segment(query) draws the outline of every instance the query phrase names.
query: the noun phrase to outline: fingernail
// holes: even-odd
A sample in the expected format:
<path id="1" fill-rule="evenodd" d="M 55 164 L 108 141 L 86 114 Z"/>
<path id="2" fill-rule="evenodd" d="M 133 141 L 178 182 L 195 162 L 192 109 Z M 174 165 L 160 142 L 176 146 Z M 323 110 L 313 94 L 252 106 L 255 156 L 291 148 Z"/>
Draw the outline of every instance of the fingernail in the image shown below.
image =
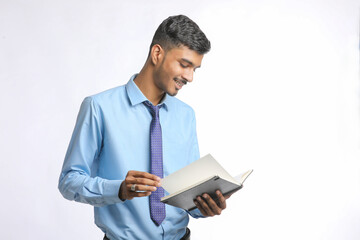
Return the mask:
<path id="1" fill-rule="evenodd" d="M 156 191 L 158 189 L 155 187 L 153 187 L 153 191 Z"/>

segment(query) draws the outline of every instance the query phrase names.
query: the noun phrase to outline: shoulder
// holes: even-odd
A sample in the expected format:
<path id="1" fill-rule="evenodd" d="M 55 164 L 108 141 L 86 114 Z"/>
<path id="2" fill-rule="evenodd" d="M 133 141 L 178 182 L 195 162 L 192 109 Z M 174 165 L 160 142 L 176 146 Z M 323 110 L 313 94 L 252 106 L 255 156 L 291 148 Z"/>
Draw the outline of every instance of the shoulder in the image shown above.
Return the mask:
<path id="1" fill-rule="evenodd" d="M 125 88 L 125 85 L 122 85 L 96 94 L 85 97 L 81 105 L 80 112 L 83 114 L 88 113 L 101 118 L 106 115 L 110 112 L 114 111 L 114 109 L 120 109 L 128 100 Z"/>
<path id="2" fill-rule="evenodd" d="M 124 96 L 122 95 L 126 95 L 125 85 L 121 85 L 104 91 L 93 95 L 88 97 L 92 98 L 95 102 L 103 102 L 110 101 L 114 99 L 119 99 L 117 98 Z"/>
<path id="3" fill-rule="evenodd" d="M 114 104 L 114 103 L 119 101 L 122 99 L 126 99 L 126 94 L 125 85 L 121 85 L 104 91 L 87 97 L 83 101 L 87 103 L 99 107 L 103 107 L 105 106 Z"/>
<path id="4" fill-rule="evenodd" d="M 189 105 L 181 100 L 175 97 L 172 97 L 168 95 L 167 96 L 169 104 L 169 110 L 180 114 L 183 116 L 190 117 L 195 117 L 195 112 L 193 108 Z"/>

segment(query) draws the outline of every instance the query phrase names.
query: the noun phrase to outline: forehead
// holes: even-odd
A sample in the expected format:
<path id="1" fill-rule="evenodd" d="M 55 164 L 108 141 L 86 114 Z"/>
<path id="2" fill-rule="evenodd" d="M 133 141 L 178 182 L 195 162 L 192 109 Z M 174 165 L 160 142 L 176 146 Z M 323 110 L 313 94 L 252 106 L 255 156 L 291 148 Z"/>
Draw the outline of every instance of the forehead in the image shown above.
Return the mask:
<path id="1" fill-rule="evenodd" d="M 191 62 L 194 66 L 195 67 L 199 67 L 203 58 L 204 55 L 200 54 L 197 52 L 188 48 L 189 47 L 184 46 L 180 46 L 180 47 L 173 48 L 167 51 L 166 55 L 168 55 L 166 57 L 170 59 L 180 61 L 184 61 Z"/>

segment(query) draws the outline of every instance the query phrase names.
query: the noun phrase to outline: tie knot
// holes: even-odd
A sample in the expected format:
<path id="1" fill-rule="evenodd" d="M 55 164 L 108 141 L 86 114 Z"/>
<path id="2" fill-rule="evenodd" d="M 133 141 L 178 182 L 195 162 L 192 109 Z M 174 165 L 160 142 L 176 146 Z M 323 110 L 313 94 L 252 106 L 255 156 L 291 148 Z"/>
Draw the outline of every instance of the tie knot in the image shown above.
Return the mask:
<path id="1" fill-rule="evenodd" d="M 151 113 L 153 117 L 158 117 L 159 115 L 159 109 L 164 105 L 159 105 L 155 106 L 151 103 L 149 101 L 145 101 L 143 102 L 145 106 L 147 106 Z"/>

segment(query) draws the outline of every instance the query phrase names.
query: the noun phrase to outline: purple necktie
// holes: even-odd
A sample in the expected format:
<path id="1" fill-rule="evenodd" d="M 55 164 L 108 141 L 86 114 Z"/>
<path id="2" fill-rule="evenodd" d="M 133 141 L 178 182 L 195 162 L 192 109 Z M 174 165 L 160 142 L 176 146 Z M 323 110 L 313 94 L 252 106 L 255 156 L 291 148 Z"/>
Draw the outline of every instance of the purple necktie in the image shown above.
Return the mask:
<path id="1" fill-rule="evenodd" d="M 146 101 L 144 103 L 149 109 L 151 113 L 152 117 L 150 128 L 150 140 L 151 162 L 151 173 L 158 176 L 158 177 L 163 178 L 163 164 L 162 141 L 162 134 L 160 122 L 159 117 L 159 110 L 163 105 L 153 106 L 150 102 Z M 164 219 L 166 215 L 165 210 L 165 204 L 160 201 L 164 194 L 164 189 L 160 186 L 157 190 L 150 195 L 150 211 L 151 219 L 158 225 L 160 225 Z"/>

